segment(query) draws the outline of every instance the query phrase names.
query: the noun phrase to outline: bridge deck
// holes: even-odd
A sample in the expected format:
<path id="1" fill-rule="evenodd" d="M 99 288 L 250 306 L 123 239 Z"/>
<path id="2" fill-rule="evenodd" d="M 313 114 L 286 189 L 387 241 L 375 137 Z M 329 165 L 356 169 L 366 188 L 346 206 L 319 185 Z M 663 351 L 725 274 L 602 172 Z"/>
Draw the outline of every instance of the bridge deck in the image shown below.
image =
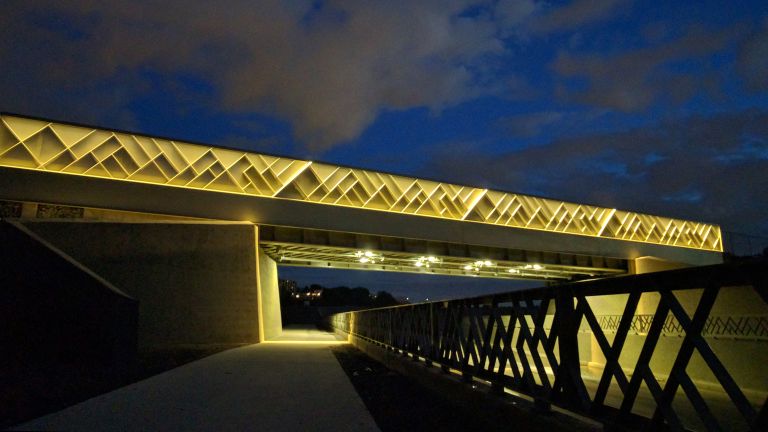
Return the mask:
<path id="1" fill-rule="evenodd" d="M 21 430 L 68 430 L 91 431 L 126 430 L 263 430 L 378 431 L 376 424 L 328 347 L 337 341 L 333 335 L 303 330 L 286 331 L 279 343 L 264 343 L 225 351 L 89 400 L 16 427 Z M 311 343 L 290 343 L 298 341 L 311 341 Z"/>

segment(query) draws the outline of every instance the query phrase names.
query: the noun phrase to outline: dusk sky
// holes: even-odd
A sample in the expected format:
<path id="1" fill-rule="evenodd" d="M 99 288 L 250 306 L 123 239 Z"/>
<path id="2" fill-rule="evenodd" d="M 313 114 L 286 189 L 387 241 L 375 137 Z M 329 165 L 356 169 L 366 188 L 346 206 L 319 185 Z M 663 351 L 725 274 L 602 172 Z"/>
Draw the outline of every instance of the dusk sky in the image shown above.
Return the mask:
<path id="1" fill-rule="evenodd" d="M 661 1 L 657 0 L 493 1 L 177 1 L 3 0 L 0 22 L 0 111 L 12 112 L 410 175 L 722 224 L 724 230 L 768 238 L 768 1 Z M 289 269 L 282 273 L 303 283 L 362 285 L 406 296 L 458 296 L 468 291 L 505 289 L 509 281 L 480 286 L 478 280 L 330 271 L 320 273 Z"/>

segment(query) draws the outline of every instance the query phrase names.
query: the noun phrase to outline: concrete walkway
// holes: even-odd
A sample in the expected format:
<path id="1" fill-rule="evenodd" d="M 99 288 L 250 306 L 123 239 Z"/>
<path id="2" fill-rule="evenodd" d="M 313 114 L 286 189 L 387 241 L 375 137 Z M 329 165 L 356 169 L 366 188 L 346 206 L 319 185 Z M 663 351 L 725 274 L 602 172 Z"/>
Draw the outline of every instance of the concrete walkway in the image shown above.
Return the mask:
<path id="1" fill-rule="evenodd" d="M 284 328 L 281 335 L 266 342 L 269 343 L 273 343 L 298 342 L 299 344 L 304 343 L 319 343 L 328 345 L 342 343 L 346 343 L 347 339 L 334 333 L 319 331 L 313 327 L 301 326 L 291 326 Z"/>
<path id="2" fill-rule="evenodd" d="M 14 430 L 123 431 L 134 430 L 161 431 L 209 431 L 220 430 L 245 431 L 378 431 L 377 426 L 329 348 L 338 339 L 333 335 L 298 330 L 285 332 L 279 343 L 265 343 L 229 350 L 191 363 L 18 426 Z"/>

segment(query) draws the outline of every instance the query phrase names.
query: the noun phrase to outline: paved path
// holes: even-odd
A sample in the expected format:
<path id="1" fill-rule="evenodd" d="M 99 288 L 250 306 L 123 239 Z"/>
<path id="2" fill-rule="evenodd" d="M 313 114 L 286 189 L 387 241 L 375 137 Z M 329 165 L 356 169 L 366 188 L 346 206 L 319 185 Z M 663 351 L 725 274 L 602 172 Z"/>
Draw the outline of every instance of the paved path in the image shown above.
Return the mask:
<path id="1" fill-rule="evenodd" d="M 265 343 L 229 350 L 191 363 L 18 426 L 17 430 L 122 431 L 126 430 L 159 431 L 227 431 L 378 431 L 376 424 L 328 347 L 337 340 L 333 335 L 297 330 L 285 332 L 279 343 Z"/>
<path id="2" fill-rule="evenodd" d="M 284 343 L 295 342 L 299 344 L 315 343 L 328 344 L 346 343 L 347 339 L 334 333 L 319 331 L 313 327 L 301 326 L 290 326 L 283 330 L 282 335 L 268 341 L 266 343 Z"/>

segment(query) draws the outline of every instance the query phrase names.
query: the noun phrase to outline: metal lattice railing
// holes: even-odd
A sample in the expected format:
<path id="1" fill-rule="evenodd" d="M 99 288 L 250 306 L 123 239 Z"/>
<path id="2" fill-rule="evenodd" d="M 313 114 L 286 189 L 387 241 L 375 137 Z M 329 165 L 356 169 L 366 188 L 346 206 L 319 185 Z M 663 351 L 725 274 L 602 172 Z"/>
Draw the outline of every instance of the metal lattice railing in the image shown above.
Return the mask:
<path id="1" fill-rule="evenodd" d="M 676 430 L 765 430 L 768 381 L 754 380 L 745 385 L 743 376 L 766 375 L 759 358 L 724 355 L 722 347 L 712 348 L 717 342 L 747 344 L 753 355 L 766 356 L 765 332 L 768 307 L 768 262 L 719 265 L 578 283 L 450 301 L 418 304 L 337 314 L 331 319 L 334 329 L 442 367 L 460 371 L 465 378 L 486 380 L 496 390 L 509 390 L 595 418 L 611 426 L 643 425 L 652 429 L 661 427 Z M 736 316 L 710 315 L 719 295 L 724 299 L 735 291 L 755 298 L 750 307 L 760 309 L 760 314 Z M 618 297 L 623 314 L 598 316 L 589 301 L 610 296 Z M 580 357 L 591 352 L 604 362 L 598 369 Z M 745 336 L 753 341 L 718 341 L 709 336 Z M 648 310 L 651 304 L 654 313 L 637 314 L 639 309 Z M 586 343 L 583 339 L 585 327 L 591 332 Z M 715 382 L 707 382 L 701 376 L 714 376 Z M 679 337 L 662 338 L 665 333 Z M 733 357 L 742 363 L 734 366 Z"/>
<path id="2" fill-rule="evenodd" d="M 711 316 L 707 318 L 701 332 L 702 336 L 745 339 L 757 339 L 768 340 L 768 315 L 733 315 L 731 316 Z M 630 324 L 629 332 L 636 334 L 647 334 L 652 324 L 654 315 L 650 314 L 634 315 Z M 662 327 L 662 335 L 684 335 L 686 330 L 675 316 L 669 314 L 666 318 Z M 596 317 L 599 325 L 604 332 L 616 332 L 622 319 L 622 315 L 601 315 Z"/>

